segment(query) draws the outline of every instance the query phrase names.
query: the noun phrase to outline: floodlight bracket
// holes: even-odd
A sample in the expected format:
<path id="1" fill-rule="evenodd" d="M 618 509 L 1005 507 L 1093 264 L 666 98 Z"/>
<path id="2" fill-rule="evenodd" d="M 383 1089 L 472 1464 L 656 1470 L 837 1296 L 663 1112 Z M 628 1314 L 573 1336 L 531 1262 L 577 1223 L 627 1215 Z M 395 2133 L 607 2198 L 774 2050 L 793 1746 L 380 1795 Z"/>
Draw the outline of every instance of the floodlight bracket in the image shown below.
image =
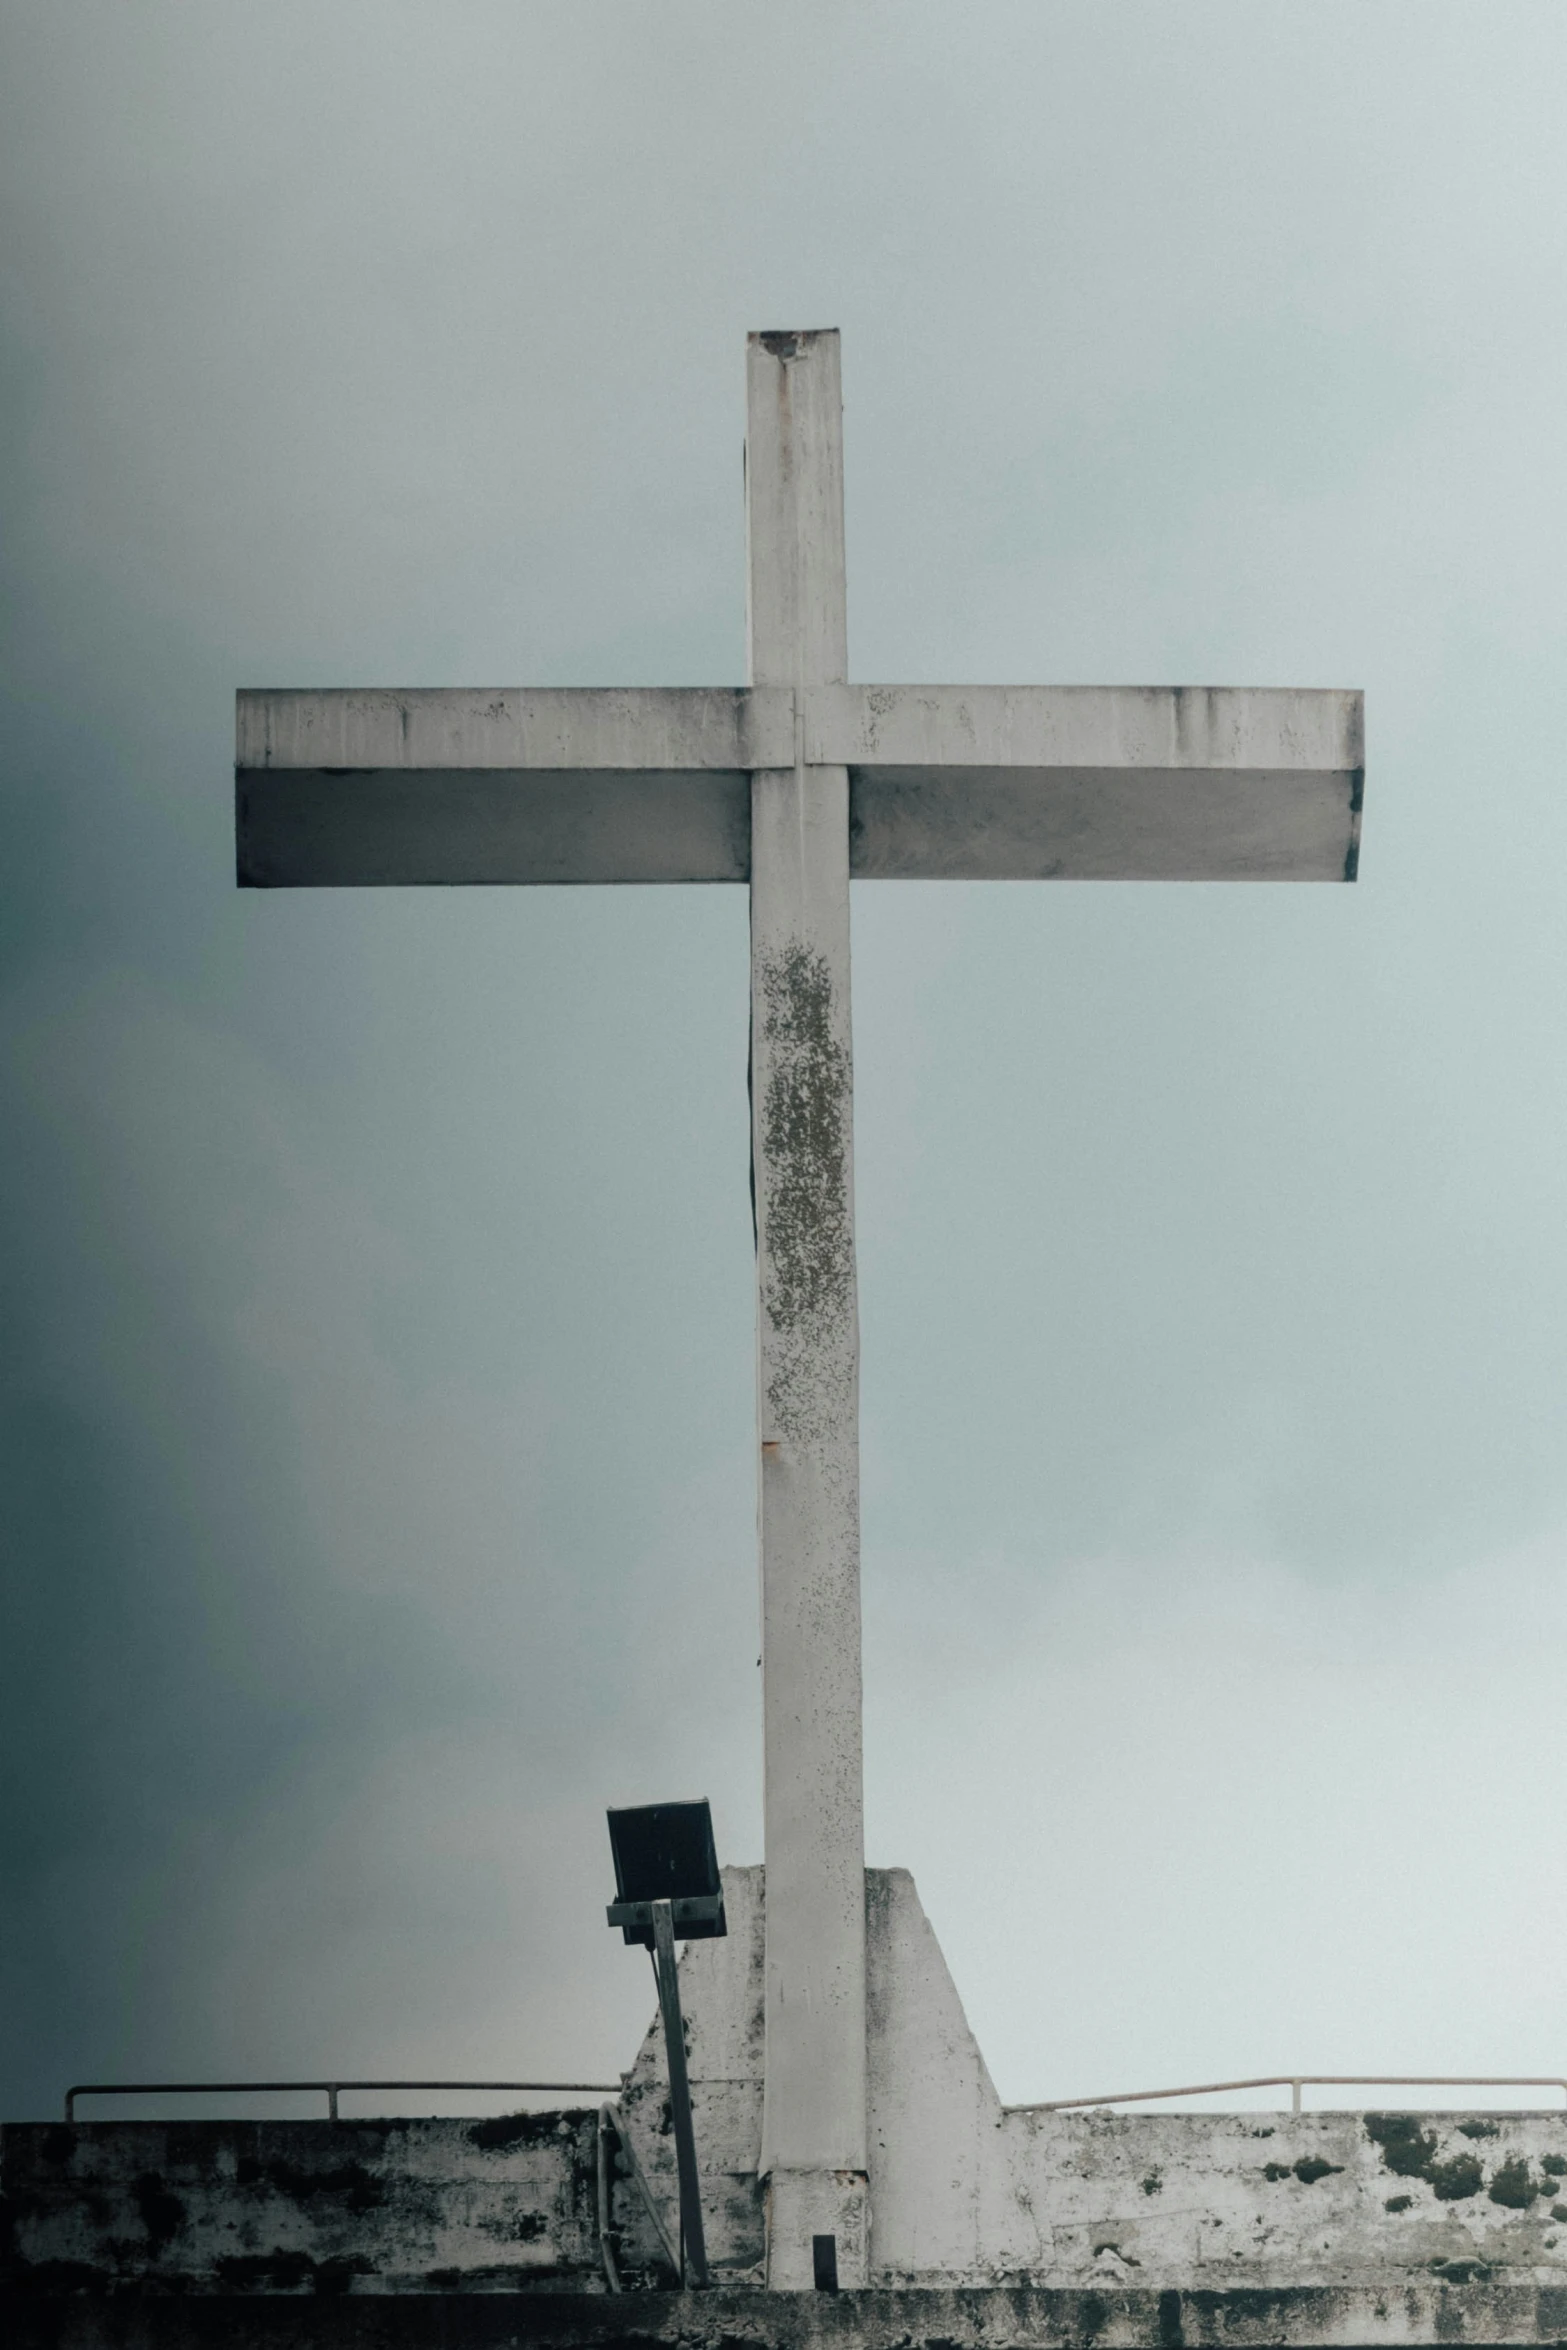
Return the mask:
<path id="1" fill-rule="evenodd" d="M 681 2010 L 671 1901 L 659 1900 L 645 1905 L 650 1913 L 654 1963 L 664 2035 L 670 2096 L 670 2117 L 676 2150 L 680 2216 L 680 2284 L 706 2287 L 709 2281 L 685 2042 L 685 2029 Z"/>
<path id="2" fill-rule="evenodd" d="M 726 1930 L 723 1895 L 680 1897 L 668 1903 L 673 1931 L 677 1938 L 690 1938 L 693 1928 L 723 1936 Z M 622 1928 L 628 1939 L 649 1936 L 653 1927 L 655 1904 L 651 1901 L 615 1902 L 607 1906 L 606 1917 L 609 1926 Z"/>

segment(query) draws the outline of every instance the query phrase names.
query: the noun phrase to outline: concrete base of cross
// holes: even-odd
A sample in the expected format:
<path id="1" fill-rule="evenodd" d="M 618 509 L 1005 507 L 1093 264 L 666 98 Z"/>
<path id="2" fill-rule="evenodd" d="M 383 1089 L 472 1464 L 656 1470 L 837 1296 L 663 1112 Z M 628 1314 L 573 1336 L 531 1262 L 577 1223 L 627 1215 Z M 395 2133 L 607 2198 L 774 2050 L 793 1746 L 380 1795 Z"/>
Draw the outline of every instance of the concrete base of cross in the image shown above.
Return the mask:
<path id="1" fill-rule="evenodd" d="M 784 2291 L 865 2287 L 891 2263 L 900 2271 L 934 2267 L 944 2275 L 974 2276 L 981 2264 L 984 2203 L 1001 2107 L 910 1875 L 901 1869 L 866 1871 L 867 2077 L 872 2171 L 774 2169 L 761 2180 L 764 2022 L 765 1871 L 754 1867 L 723 1870 L 728 1937 L 686 1944 L 679 1964 L 696 2140 L 712 2280 L 753 2283 Z M 674 2209 L 673 2156 L 667 2121 L 668 2083 L 661 2035 L 655 2024 L 648 2032 L 619 2100 L 624 2126 L 655 2196 Z M 628 2248 L 642 2251 L 635 2198 L 626 2203 Z"/>
<path id="2" fill-rule="evenodd" d="M 1421 2144 L 1443 2191 L 1415 2177 L 1381 2117 L 1351 2112 L 1053 2112 L 1002 2107 L 911 1877 L 901 1869 L 866 1871 L 868 2181 L 857 2174 L 781 2172 L 758 2187 L 762 2127 L 764 1871 L 724 1870 L 729 1938 L 687 1944 L 680 1972 L 707 2237 L 714 2284 L 810 2291 L 818 2283 L 814 2238 L 831 2235 L 841 2289 L 1008 2285 L 1020 2280 L 1065 2291 L 1255 2292 L 1511 2280 L 1567 2294 L 1567 2114 L 1420 2116 Z M 676 2197 L 661 2038 L 653 2027 L 628 2077 L 620 2108 L 651 2189 L 672 2214 Z M 663 2276 L 629 2184 L 615 2203 L 628 2275 Z"/>
<path id="3" fill-rule="evenodd" d="M 766 2279 L 769 2289 L 785 2291 L 861 2289 L 869 2282 L 869 2195 L 867 2174 L 842 2171 L 805 2171 L 775 2169 L 765 2181 Z"/>

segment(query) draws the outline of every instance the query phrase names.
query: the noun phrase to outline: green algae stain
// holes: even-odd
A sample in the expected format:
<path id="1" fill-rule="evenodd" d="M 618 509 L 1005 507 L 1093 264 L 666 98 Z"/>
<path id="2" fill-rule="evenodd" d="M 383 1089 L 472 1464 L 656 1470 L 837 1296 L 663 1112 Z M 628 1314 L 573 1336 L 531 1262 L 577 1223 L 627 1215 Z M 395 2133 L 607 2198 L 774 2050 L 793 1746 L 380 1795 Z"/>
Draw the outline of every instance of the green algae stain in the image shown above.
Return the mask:
<path id="1" fill-rule="evenodd" d="M 1489 2200 L 1503 2208 L 1526 2209 L 1537 2199 L 1541 2191 L 1531 2174 L 1527 2160 L 1520 2156 L 1513 2156 L 1499 2168 L 1488 2189 Z"/>

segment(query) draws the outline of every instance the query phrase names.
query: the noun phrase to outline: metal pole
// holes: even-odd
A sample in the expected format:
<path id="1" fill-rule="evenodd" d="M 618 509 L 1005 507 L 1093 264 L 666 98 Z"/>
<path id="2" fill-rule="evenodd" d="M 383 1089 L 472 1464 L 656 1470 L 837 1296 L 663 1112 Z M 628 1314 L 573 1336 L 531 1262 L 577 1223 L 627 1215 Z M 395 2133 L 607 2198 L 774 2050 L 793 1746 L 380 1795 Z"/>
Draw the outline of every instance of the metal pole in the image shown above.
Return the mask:
<path id="1" fill-rule="evenodd" d="M 663 1899 L 652 1904 L 656 1973 L 666 2047 L 673 2128 L 680 2189 L 682 2285 L 687 2262 L 695 2285 L 707 2286 L 708 2276 L 682 2017 L 679 1998 L 671 1902 Z"/>
<path id="2" fill-rule="evenodd" d="M 610 2145 L 612 2128 L 608 2107 L 601 2107 L 598 2117 L 596 2135 L 596 2212 L 598 2237 L 608 2290 L 618 2295 L 621 2288 L 614 2252 L 612 2222 L 612 2183 Z"/>

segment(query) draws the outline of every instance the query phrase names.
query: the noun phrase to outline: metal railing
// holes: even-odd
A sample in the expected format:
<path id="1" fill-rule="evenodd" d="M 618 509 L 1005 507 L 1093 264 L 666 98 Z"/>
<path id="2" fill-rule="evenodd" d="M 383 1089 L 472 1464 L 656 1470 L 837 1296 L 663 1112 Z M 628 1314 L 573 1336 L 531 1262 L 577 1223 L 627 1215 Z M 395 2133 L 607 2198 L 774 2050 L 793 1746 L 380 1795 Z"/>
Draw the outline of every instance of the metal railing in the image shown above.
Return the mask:
<path id="1" fill-rule="evenodd" d="M 1290 2087 L 1293 2113 L 1302 2111 L 1301 2090 L 1308 2086 L 1408 2086 L 1546 2088 L 1561 2090 L 1567 2097 L 1567 2077 L 1537 2076 L 1386 2076 L 1298 2075 L 1259 2077 L 1136 2092 L 1029 2103 L 1005 2108 L 1013 2113 L 1052 2112 L 1273 2087 Z"/>
<path id="2" fill-rule="evenodd" d="M 64 2121 L 75 2122 L 75 2101 L 82 2096 L 114 2096 L 324 2094 L 328 2101 L 328 2119 L 339 2120 L 339 2095 L 349 2092 L 383 2093 L 464 2093 L 491 2092 L 587 2094 L 593 2096 L 618 2095 L 623 2083 L 539 2081 L 415 2080 L 345 2080 L 284 2081 L 100 2083 L 76 2084 L 65 2091 Z"/>
<path id="3" fill-rule="evenodd" d="M 75 2084 L 64 2093 L 64 2119 L 75 2122 L 75 2100 L 85 2096 L 324 2094 L 328 2101 L 328 2119 L 339 2120 L 339 2095 L 346 2093 L 486 2093 L 619 2095 L 623 2084 L 560 2081 L 392 2080 L 101 2083 Z M 1004 2109 L 1012 2113 L 1056 2112 L 1275 2087 L 1291 2089 L 1291 2111 L 1300 2113 L 1302 2088 L 1319 2086 L 1398 2087 L 1406 2086 L 1548 2088 L 1567 2094 L 1567 2076 L 1459 2076 L 1307 2075 L 1253 2077 L 1167 2088 L 1015 2104 Z"/>

